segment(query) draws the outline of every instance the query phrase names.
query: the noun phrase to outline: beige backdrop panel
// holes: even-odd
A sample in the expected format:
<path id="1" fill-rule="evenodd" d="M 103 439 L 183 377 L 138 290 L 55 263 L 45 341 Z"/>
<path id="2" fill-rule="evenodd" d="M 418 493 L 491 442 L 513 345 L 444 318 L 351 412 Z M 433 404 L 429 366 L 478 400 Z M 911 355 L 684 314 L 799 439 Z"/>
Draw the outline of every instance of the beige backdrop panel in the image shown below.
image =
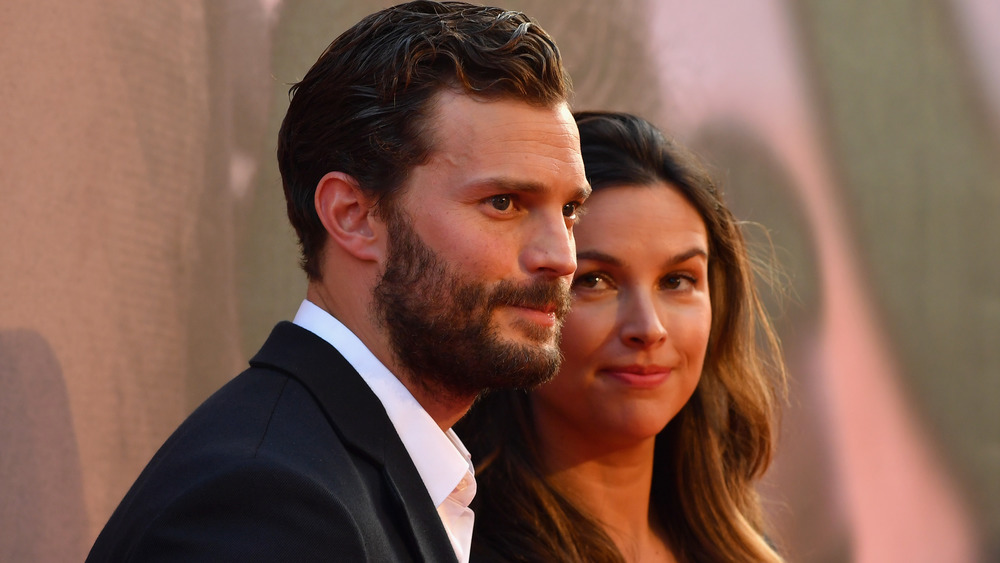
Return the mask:
<path id="1" fill-rule="evenodd" d="M 799 298 L 778 312 L 795 376 L 779 462 L 764 488 L 780 540 L 793 561 L 911 561 L 899 546 L 945 545 L 960 560 L 970 560 L 969 543 L 1000 555 L 1000 422 L 998 270 L 995 226 L 981 239 L 973 220 L 986 226 L 1000 211 L 996 170 L 998 100 L 982 85 L 995 84 L 1000 68 L 958 38 L 967 36 L 954 12 L 979 0 L 939 3 L 892 0 L 876 10 L 861 2 L 786 4 L 776 0 L 735 9 L 727 2 L 575 1 L 512 0 L 508 5 L 533 15 L 558 39 L 576 83 L 576 107 L 626 110 L 646 116 L 696 146 L 714 162 L 740 215 L 771 226 Z M 114 507 L 159 444 L 204 397 L 239 371 L 276 321 L 292 316 L 304 289 L 274 161 L 275 136 L 287 102 L 287 84 L 297 81 L 334 36 L 385 1 L 167 1 L 139 6 L 128 2 L 9 0 L 0 5 L 0 155 L 0 530 L 0 561 L 80 560 Z M 832 324 L 839 303 L 860 304 L 868 338 L 851 340 L 853 316 Z M 901 482 L 919 502 L 895 503 Z M 895 510 L 901 527 L 871 521 Z M 919 461 L 913 472 L 883 451 Z M 923 531 L 940 520 L 945 539 Z M 946 508 L 925 516 L 913 506 Z"/>

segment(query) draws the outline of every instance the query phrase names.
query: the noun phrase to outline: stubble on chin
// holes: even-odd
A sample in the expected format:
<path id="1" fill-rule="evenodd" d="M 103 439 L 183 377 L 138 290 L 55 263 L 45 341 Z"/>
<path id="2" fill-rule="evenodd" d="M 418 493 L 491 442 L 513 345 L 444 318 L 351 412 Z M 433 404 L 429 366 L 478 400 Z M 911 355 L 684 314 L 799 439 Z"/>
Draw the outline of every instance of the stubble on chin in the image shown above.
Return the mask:
<path id="1" fill-rule="evenodd" d="M 403 218 L 389 219 L 390 235 L 387 265 L 373 291 L 372 310 L 373 319 L 387 334 L 396 362 L 407 374 L 399 374 L 433 394 L 456 399 L 470 399 L 487 389 L 530 388 L 552 379 L 562 360 L 559 346 L 561 325 L 570 304 L 569 290 L 565 280 L 540 279 L 528 285 L 502 281 L 489 288 L 482 282 L 465 279 L 423 242 Z M 544 308 L 555 306 L 556 327 L 543 327 L 525 320 L 514 321 L 510 325 L 524 337 L 524 343 L 504 336 L 497 325 L 496 310 L 504 306 Z"/>

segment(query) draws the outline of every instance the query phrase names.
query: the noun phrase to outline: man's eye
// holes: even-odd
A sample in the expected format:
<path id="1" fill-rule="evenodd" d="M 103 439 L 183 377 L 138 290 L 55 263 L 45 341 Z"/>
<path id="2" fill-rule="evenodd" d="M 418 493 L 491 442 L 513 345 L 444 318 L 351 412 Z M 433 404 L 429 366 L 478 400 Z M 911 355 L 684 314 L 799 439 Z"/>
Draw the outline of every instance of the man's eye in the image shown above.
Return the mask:
<path id="1" fill-rule="evenodd" d="M 512 198 L 508 195 L 497 195 L 489 198 L 489 202 L 496 210 L 501 211 L 505 211 L 509 210 L 512 204 Z"/>
<path id="2" fill-rule="evenodd" d="M 562 210 L 564 217 L 571 218 L 575 216 L 580 204 L 576 202 L 571 202 L 564 205 Z"/>

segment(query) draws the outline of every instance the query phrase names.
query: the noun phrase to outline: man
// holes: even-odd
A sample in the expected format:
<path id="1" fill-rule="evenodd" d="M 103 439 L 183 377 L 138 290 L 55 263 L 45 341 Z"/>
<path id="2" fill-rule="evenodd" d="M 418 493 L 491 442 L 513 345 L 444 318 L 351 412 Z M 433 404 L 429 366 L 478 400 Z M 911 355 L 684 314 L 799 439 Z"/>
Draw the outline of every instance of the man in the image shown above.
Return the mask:
<path id="1" fill-rule="evenodd" d="M 300 239 L 309 290 L 293 323 L 280 323 L 244 372 L 206 401 L 160 449 L 116 511 L 90 553 L 89 561 L 275 561 L 466 561 L 474 518 L 467 506 L 476 490 L 468 453 L 450 429 L 483 389 L 534 385 L 552 376 L 559 364 L 558 337 L 575 263 L 572 229 L 576 211 L 589 192 L 583 170 L 577 131 L 566 102 L 569 86 L 556 47 L 545 33 L 522 14 L 463 4 L 420 1 L 374 13 L 336 39 L 297 86 L 279 135 L 278 155 L 290 219 Z"/>

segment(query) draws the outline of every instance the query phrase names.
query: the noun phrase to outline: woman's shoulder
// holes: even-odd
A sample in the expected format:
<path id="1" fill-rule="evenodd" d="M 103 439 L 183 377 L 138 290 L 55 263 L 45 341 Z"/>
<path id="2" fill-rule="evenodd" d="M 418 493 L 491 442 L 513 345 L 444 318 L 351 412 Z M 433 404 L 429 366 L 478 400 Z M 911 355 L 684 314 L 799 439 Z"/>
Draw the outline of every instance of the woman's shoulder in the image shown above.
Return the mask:
<path id="1" fill-rule="evenodd" d="M 503 556 L 492 547 L 481 542 L 476 542 L 474 539 L 470 556 L 470 563 L 505 563 L 511 560 Z"/>
<path id="2" fill-rule="evenodd" d="M 530 557 L 525 554 L 521 554 L 514 556 L 506 555 L 492 546 L 482 542 L 478 542 L 474 539 L 470 556 L 470 563 L 529 563 L 533 561 L 537 561 L 538 557 Z"/>

